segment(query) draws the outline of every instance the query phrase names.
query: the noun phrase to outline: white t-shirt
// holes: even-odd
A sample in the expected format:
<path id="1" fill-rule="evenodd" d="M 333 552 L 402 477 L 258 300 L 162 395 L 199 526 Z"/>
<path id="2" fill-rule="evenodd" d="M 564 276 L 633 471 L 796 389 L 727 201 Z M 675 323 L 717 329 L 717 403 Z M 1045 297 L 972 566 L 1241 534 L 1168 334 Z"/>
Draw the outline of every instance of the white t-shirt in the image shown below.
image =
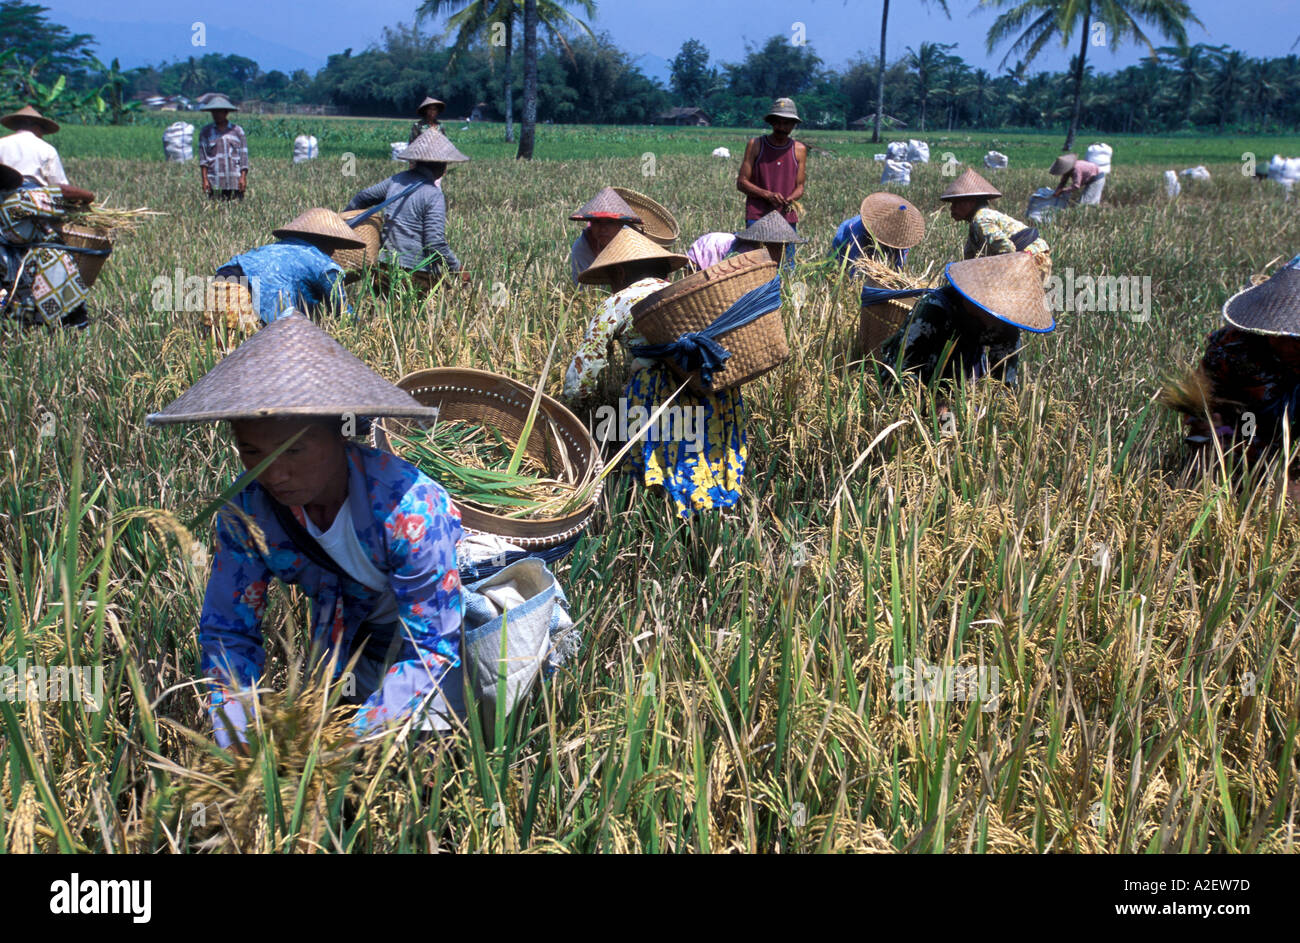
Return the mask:
<path id="1" fill-rule="evenodd" d="M 30 131 L 24 130 L 9 134 L 0 139 L 0 162 L 18 170 L 22 175 L 35 177 L 46 186 L 69 184 L 57 150 L 53 146 Z"/>
<path id="2" fill-rule="evenodd" d="M 343 570 L 363 585 L 383 593 L 368 618 L 369 622 L 380 624 L 398 620 L 398 609 L 389 576 L 375 567 L 358 538 L 350 509 L 350 502 L 345 499 L 331 526 L 324 533 L 319 530 L 309 516 L 305 514 L 307 531 Z"/>

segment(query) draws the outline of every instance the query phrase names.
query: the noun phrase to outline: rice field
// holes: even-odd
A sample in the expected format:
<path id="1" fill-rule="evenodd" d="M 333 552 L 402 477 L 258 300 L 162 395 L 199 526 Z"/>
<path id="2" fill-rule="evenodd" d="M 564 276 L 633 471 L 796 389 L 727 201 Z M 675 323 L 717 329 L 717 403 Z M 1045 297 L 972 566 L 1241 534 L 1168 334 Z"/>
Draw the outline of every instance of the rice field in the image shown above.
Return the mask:
<path id="1" fill-rule="evenodd" d="M 1185 488 L 1169 474 L 1181 431 L 1153 399 L 1165 379 L 1193 362 L 1226 297 L 1300 250 L 1300 218 L 1278 188 L 1242 177 L 1236 149 L 1188 138 L 1177 145 L 1214 175 L 1170 202 L 1160 188 L 1165 159 L 1137 162 L 1119 140 L 1104 206 L 1044 225 L 1057 274 L 1150 277 L 1149 312 L 1062 311 L 1055 334 L 1027 337 L 1018 391 L 982 383 L 950 394 L 955 423 L 939 422 L 933 388 L 886 395 L 856 356 L 857 292 L 816 260 L 879 177 L 866 150 L 818 152 L 810 163 L 800 262 L 783 287 L 791 361 L 746 388 L 750 462 L 739 506 L 682 523 L 664 495 L 612 477 L 595 528 L 557 569 L 584 637 L 583 654 L 509 717 L 473 717 L 467 734 L 439 747 L 394 740 L 356 754 L 301 676 L 308 610 L 301 595 L 271 592 L 265 736 L 246 759 L 213 748 L 196 676 L 208 530 L 203 512 L 240 469 L 225 430 L 214 427 L 146 428 L 143 421 L 213 366 L 221 352 L 194 330 L 200 314 L 156 307 L 156 281 L 205 275 L 311 205 L 335 207 L 400 165 L 359 154 L 353 167 L 335 157 L 297 166 L 254 153 L 248 200 L 211 205 L 199 197 L 196 166 L 166 165 L 153 155 L 89 158 L 98 129 L 75 129 L 85 146 L 63 150 L 70 177 L 113 205 L 164 211 L 119 242 L 93 294 L 92 327 L 78 335 L 6 328 L 0 355 L 0 420 L 7 432 L 0 482 L 0 666 L 102 667 L 103 703 L 0 699 L 0 831 L 5 851 L 174 852 L 294 851 L 1001 852 L 1287 852 L 1296 848 L 1300 520 L 1281 503 L 1278 476 L 1236 489 L 1223 474 Z M 560 337 L 545 386 L 552 394 L 601 292 L 575 292 L 568 278 L 569 213 L 605 183 L 636 187 L 673 209 L 688 237 L 742 223 L 735 162 L 664 150 L 648 176 L 639 139 L 614 156 L 569 155 L 522 165 L 499 153 L 448 174 L 449 241 L 474 278 L 426 299 L 357 290 L 354 316 L 324 323 L 340 342 L 389 378 L 444 364 L 490 369 L 534 385 L 552 342 Z M 909 260 L 915 273 L 959 257 L 965 229 L 937 209 L 947 179 L 938 163 L 918 167 L 906 195 L 927 213 L 928 235 Z M 1008 148 L 1013 167 L 994 176 L 1013 215 L 1047 176 Z M 960 160 L 979 157 L 993 139 L 972 141 Z"/>

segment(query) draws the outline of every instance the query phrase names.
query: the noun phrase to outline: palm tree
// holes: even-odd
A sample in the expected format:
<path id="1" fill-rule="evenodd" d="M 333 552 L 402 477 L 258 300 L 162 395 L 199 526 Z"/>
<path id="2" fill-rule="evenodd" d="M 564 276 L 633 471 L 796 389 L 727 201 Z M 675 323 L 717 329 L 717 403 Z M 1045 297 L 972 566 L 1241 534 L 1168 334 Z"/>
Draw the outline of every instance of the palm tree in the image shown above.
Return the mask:
<path id="1" fill-rule="evenodd" d="M 948 61 L 947 50 L 954 48 L 956 44 L 949 44 L 922 42 L 918 50 L 907 47 L 909 66 L 916 71 L 917 90 L 920 106 L 920 131 L 925 131 L 928 99 L 936 92 L 941 91 L 936 84 L 943 77 Z"/>
<path id="2" fill-rule="evenodd" d="M 1071 150 L 1078 125 L 1087 49 L 1094 20 L 1105 25 L 1109 32 L 1108 41 L 1115 44 L 1131 38 L 1146 45 L 1153 59 L 1156 55 L 1155 47 L 1138 24 L 1138 19 L 1153 25 L 1157 31 L 1180 46 L 1186 46 L 1186 27 L 1188 23 L 1204 26 L 1192 12 L 1186 0 L 980 0 L 981 7 L 1010 8 L 997 17 L 986 36 L 988 51 L 1019 32 L 1002 64 L 1013 54 L 1023 54 L 1026 63 L 1031 62 L 1052 39 L 1059 38 L 1062 46 L 1067 46 L 1078 28 L 1080 40 L 1073 78 L 1073 99 L 1064 150 Z"/>
<path id="3" fill-rule="evenodd" d="M 1211 48 L 1199 42 L 1193 46 L 1161 47 L 1156 52 L 1178 66 L 1178 77 L 1174 84 L 1183 107 L 1186 121 L 1192 124 L 1193 112 L 1208 80 L 1210 61 L 1206 54 Z"/>
<path id="4" fill-rule="evenodd" d="M 516 159 L 532 160 L 537 107 L 538 61 L 537 36 L 538 16 L 538 0 L 525 0 L 524 19 L 524 102 L 522 127 Z"/>
<path id="5" fill-rule="evenodd" d="M 880 52 L 877 74 L 877 106 L 874 120 L 873 143 L 879 142 L 880 138 L 881 119 L 884 103 L 884 81 L 886 40 L 889 9 L 889 0 L 883 0 Z M 947 0 L 936 0 L 946 16 L 952 18 L 947 5 Z M 928 4 L 929 0 L 922 0 Z"/>
<path id="6" fill-rule="evenodd" d="M 506 141 L 513 141 L 513 80 L 512 65 L 514 24 L 523 12 L 525 0 L 424 0 L 415 13 L 417 22 L 423 18 L 433 19 L 448 13 L 447 31 L 456 31 L 453 53 L 448 65 L 477 38 L 491 32 L 496 24 L 502 24 L 504 32 L 504 89 L 506 120 Z M 594 34 L 588 24 L 566 10 L 564 6 L 576 6 L 588 18 L 594 18 L 596 7 L 595 0 L 537 0 L 537 20 L 565 50 L 570 52 L 563 31 L 572 28 L 581 29 L 594 39 Z"/>

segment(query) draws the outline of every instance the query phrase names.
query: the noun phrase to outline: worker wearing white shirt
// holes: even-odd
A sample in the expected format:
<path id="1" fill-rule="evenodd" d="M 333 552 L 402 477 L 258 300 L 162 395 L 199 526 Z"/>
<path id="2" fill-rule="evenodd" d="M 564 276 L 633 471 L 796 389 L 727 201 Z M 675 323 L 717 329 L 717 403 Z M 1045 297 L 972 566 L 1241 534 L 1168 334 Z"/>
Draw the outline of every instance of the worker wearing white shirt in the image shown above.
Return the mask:
<path id="1" fill-rule="evenodd" d="M 69 183 L 57 150 L 42 138 L 47 134 L 53 134 L 59 130 L 59 125 L 54 121 L 43 116 L 31 106 L 26 106 L 16 112 L 0 117 L 0 123 L 14 132 L 0 139 L 0 162 L 18 170 L 24 177 L 33 177 L 46 186 L 65 185 Z"/>

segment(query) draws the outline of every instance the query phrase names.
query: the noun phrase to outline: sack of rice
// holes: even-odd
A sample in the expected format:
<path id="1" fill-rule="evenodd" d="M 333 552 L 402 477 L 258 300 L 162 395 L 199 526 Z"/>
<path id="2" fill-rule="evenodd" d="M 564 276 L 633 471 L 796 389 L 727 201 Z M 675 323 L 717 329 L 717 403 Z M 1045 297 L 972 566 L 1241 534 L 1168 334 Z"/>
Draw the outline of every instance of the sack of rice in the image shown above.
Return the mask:
<path id="1" fill-rule="evenodd" d="M 1166 197 L 1171 198 L 1177 197 L 1181 191 L 1181 185 L 1176 172 L 1172 170 L 1164 171 L 1164 185 Z"/>
<path id="2" fill-rule="evenodd" d="M 1267 171 L 1268 178 L 1280 184 L 1289 192 L 1300 177 L 1300 158 L 1285 158 L 1275 154 L 1268 166 Z"/>
<path id="3" fill-rule="evenodd" d="M 1111 168 L 1113 150 L 1110 145 L 1102 143 L 1094 143 L 1088 147 L 1085 153 L 1085 160 L 1097 165 L 1101 174 L 1108 174 Z"/>
<path id="4" fill-rule="evenodd" d="M 887 184 L 910 185 L 910 175 L 912 167 L 911 163 L 903 160 L 885 159 L 884 166 L 881 178 L 881 184 Z"/>
<path id="5" fill-rule="evenodd" d="M 408 147 L 408 142 L 390 142 L 390 155 L 392 160 L 401 160 L 397 155 Z"/>
<path id="6" fill-rule="evenodd" d="M 914 139 L 910 139 L 908 143 L 907 154 L 906 159 L 912 163 L 928 163 L 930 160 L 930 155 L 928 143 Z"/>
<path id="7" fill-rule="evenodd" d="M 299 163 L 318 158 L 318 139 L 313 135 L 299 135 L 293 141 L 293 163 Z"/>
<path id="8" fill-rule="evenodd" d="M 164 152 L 166 161 L 181 162 L 193 160 L 193 152 L 192 148 L 195 126 L 183 121 L 177 121 L 168 126 L 163 133 Z"/>
<path id="9" fill-rule="evenodd" d="M 1036 222 L 1047 222 L 1058 209 L 1063 209 L 1068 206 L 1069 198 L 1066 193 L 1055 197 L 1053 187 L 1040 187 L 1029 198 L 1026 214 L 1027 218 Z"/>
<path id="10" fill-rule="evenodd" d="M 1009 161 L 1007 155 L 990 149 L 986 154 L 984 158 L 984 164 L 986 168 L 995 169 L 1004 169 L 1008 167 Z"/>
<path id="11" fill-rule="evenodd" d="M 1184 169 L 1181 173 L 1182 176 L 1192 180 L 1202 180 L 1207 181 L 1211 179 L 1210 171 L 1201 164 L 1195 167 Z"/>
<path id="12" fill-rule="evenodd" d="M 899 141 L 897 142 L 891 142 L 887 144 L 886 159 L 898 161 L 906 161 L 908 158 L 908 143 Z"/>

